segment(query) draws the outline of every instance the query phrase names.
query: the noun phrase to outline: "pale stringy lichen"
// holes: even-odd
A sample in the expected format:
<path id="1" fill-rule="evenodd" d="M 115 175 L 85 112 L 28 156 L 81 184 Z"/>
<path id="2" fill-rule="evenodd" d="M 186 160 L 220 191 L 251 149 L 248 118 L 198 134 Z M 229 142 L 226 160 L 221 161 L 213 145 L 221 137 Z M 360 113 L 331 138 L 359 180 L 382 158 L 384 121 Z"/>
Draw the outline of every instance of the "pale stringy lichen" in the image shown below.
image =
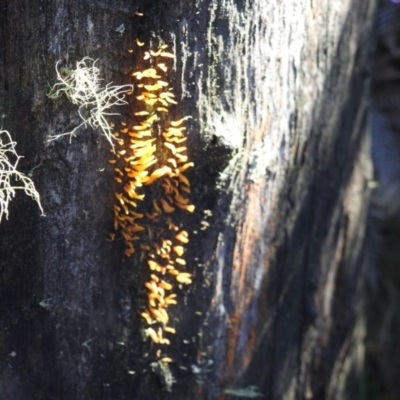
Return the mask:
<path id="1" fill-rule="evenodd" d="M 32 180 L 24 174 L 17 170 L 17 167 L 20 157 L 15 150 L 16 142 L 13 142 L 9 132 L 5 130 L 0 130 L 0 223 L 4 214 L 8 219 L 8 211 L 9 203 L 15 195 L 17 190 L 22 190 L 36 201 L 43 215 L 44 215 L 39 194 L 36 189 Z"/>
<path id="2" fill-rule="evenodd" d="M 50 141 L 55 140 L 63 136 L 75 136 L 76 132 L 82 127 L 90 126 L 94 129 L 100 128 L 100 129 L 111 145 L 114 148 L 112 128 L 106 118 L 113 115 L 119 115 L 118 113 L 110 112 L 111 107 L 127 104 L 124 99 L 126 95 L 131 93 L 133 89 L 133 85 L 112 86 L 112 82 L 105 85 L 100 77 L 100 69 L 95 65 L 97 61 L 85 56 L 82 60 L 77 62 L 75 71 L 64 68 L 58 69 L 59 61 L 56 65 L 57 78 L 59 82 L 53 86 L 48 96 L 53 99 L 65 94 L 72 103 L 79 106 L 78 112 L 82 122 L 73 129 L 71 131 L 51 136 Z"/>

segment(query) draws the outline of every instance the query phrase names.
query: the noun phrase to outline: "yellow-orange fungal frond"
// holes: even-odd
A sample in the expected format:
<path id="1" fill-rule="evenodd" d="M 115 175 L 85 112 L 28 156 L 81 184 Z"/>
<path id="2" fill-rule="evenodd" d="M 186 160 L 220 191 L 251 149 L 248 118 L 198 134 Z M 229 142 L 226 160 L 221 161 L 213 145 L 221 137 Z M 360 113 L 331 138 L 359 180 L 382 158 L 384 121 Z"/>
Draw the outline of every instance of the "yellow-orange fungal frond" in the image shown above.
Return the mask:
<path id="1" fill-rule="evenodd" d="M 176 157 L 180 163 L 186 163 L 188 160 L 188 156 L 180 154 L 177 151 L 175 155 Z"/>
<path id="2" fill-rule="evenodd" d="M 153 106 L 160 100 L 156 99 L 146 99 L 145 102 L 146 105 Z"/>
<path id="3" fill-rule="evenodd" d="M 166 323 L 168 322 L 168 318 L 165 322 L 165 318 L 164 316 L 161 312 L 161 310 L 151 307 L 149 307 L 150 314 L 157 320 L 155 321 L 157 321 L 161 323 Z"/>
<path id="4" fill-rule="evenodd" d="M 153 154 L 156 150 L 156 146 L 154 145 L 152 146 L 147 146 L 139 149 L 135 149 L 135 157 L 139 158 L 140 157 L 145 156 L 149 156 Z"/>
<path id="5" fill-rule="evenodd" d="M 155 170 L 150 176 L 148 180 L 144 183 L 147 185 L 148 185 L 152 183 L 157 179 L 158 179 L 163 176 L 172 171 L 170 167 L 165 166 Z"/>
<path id="6" fill-rule="evenodd" d="M 184 266 L 185 264 L 186 266 L 186 261 L 184 259 L 180 258 L 176 258 L 175 261 L 176 263 Z"/>
<path id="7" fill-rule="evenodd" d="M 183 130 L 184 130 L 182 127 L 180 128 L 169 127 L 166 131 L 167 134 L 169 138 L 173 137 L 182 138 L 184 133 Z"/>
<path id="8" fill-rule="evenodd" d="M 182 256 L 184 254 L 184 250 L 183 246 L 174 246 L 173 249 L 178 256 Z"/>
<path id="9" fill-rule="evenodd" d="M 188 162 L 190 163 L 187 163 L 179 167 L 178 169 L 180 172 L 184 172 L 185 171 L 189 168 L 193 167 L 194 165 L 194 163 L 192 162 Z"/>
<path id="10" fill-rule="evenodd" d="M 158 106 L 157 111 L 164 112 L 168 112 L 169 110 L 167 108 L 163 107 L 159 107 Z"/>
<path id="11" fill-rule="evenodd" d="M 153 246 L 156 251 L 157 255 L 161 255 L 162 254 L 161 252 L 161 248 L 157 243 L 153 243 Z"/>
<path id="12" fill-rule="evenodd" d="M 188 233 L 186 231 L 182 231 L 176 235 L 175 238 L 177 240 L 185 244 L 189 242 Z"/>
<path id="13" fill-rule="evenodd" d="M 148 124 L 142 123 L 144 124 L 133 126 L 133 129 L 137 131 L 143 131 L 148 129 L 149 128 Z"/>
<path id="14" fill-rule="evenodd" d="M 159 98 L 163 105 L 168 106 L 170 105 L 167 103 L 173 104 L 177 104 L 177 102 L 172 98 L 175 97 L 171 92 L 164 92 L 159 94 Z M 177 129 L 175 128 L 168 128 L 168 130 L 171 129 Z"/>
<path id="15" fill-rule="evenodd" d="M 128 185 L 124 186 L 124 189 L 129 196 L 130 198 L 139 200 L 143 200 L 145 196 L 144 194 L 142 195 L 137 194 L 133 189 L 132 191 L 132 186 L 126 186 Z M 136 207 L 136 204 L 135 205 Z"/>
<path id="16" fill-rule="evenodd" d="M 176 210 L 175 209 L 175 208 L 170 205 L 166 200 L 162 199 L 160 201 L 163 208 L 165 212 L 170 213 Z"/>
<path id="17" fill-rule="evenodd" d="M 155 322 L 147 312 L 142 312 L 140 315 L 144 318 L 149 325 L 153 324 Z"/>
<path id="18" fill-rule="evenodd" d="M 167 226 L 169 230 L 176 231 L 180 230 L 179 229 L 178 226 L 175 225 L 170 218 L 167 218 L 166 221 Z"/>
<path id="19" fill-rule="evenodd" d="M 187 186 L 190 187 L 190 185 L 189 181 L 186 176 L 182 175 L 184 174 L 179 174 L 178 176 L 178 180 L 180 181 Z"/>
<path id="20" fill-rule="evenodd" d="M 159 292 L 158 291 L 157 285 L 153 282 L 146 282 L 145 285 L 151 292 L 157 295 L 158 295 Z"/>
<path id="21" fill-rule="evenodd" d="M 157 84 L 158 84 L 162 87 L 166 87 L 169 86 L 169 83 L 165 81 L 159 80 L 158 79 Z M 160 97 L 162 97 L 161 94 Z M 169 93 L 171 92 L 166 92 Z"/>
<path id="22" fill-rule="evenodd" d="M 174 158 L 170 158 L 166 160 L 168 161 L 168 162 L 172 164 L 174 168 L 177 168 L 177 163 L 175 159 Z"/>
<path id="23" fill-rule="evenodd" d="M 168 58 L 175 58 L 174 54 L 167 52 L 162 52 L 161 51 L 160 56 Z"/>
<path id="24" fill-rule="evenodd" d="M 150 213 L 146 213 L 146 217 L 151 220 L 152 220 L 159 216 L 161 214 L 156 212 L 151 214 Z"/>
<path id="25" fill-rule="evenodd" d="M 163 87 L 158 83 L 157 83 L 153 85 L 144 85 L 144 88 L 149 91 L 156 91 Z"/>
<path id="26" fill-rule="evenodd" d="M 147 328 L 145 331 L 146 336 L 150 338 L 154 343 L 159 343 L 159 338 L 156 332 L 151 328 Z M 142 313 L 142 317 L 143 315 L 145 313 Z"/>
<path id="27" fill-rule="evenodd" d="M 153 206 L 156 211 L 156 212 L 161 213 L 162 211 L 155 200 L 153 200 Z"/>
<path id="28" fill-rule="evenodd" d="M 129 223 L 134 224 L 135 217 L 134 219 L 133 217 L 126 215 L 116 215 L 116 218 L 123 222 L 124 222 L 128 221 Z M 131 215 L 131 212 L 130 213 Z"/>
<path id="29" fill-rule="evenodd" d="M 175 276 L 179 275 L 179 271 L 174 268 L 168 269 L 167 267 L 167 272 L 170 274 Z"/>
<path id="30" fill-rule="evenodd" d="M 123 205 L 121 202 L 122 207 L 124 210 L 126 215 L 129 215 L 129 209 L 125 203 Z M 124 202 L 128 203 L 127 202 L 124 198 Z"/>
<path id="31" fill-rule="evenodd" d="M 145 98 L 150 99 L 157 99 L 158 96 L 156 94 L 148 92 L 141 92 L 141 93 Z"/>
<path id="32" fill-rule="evenodd" d="M 191 284 L 192 282 L 191 278 L 191 274 L 183 272 L 176 276 L 176 280 L 180 283 L 183 284 Z"/>
<path id="33" fill-rule="evenodd" d="M 180 203 L 182 205 L 187 205 L 189 203 L 189 199 L 183 197 L 177 192 L 176 191 L 174 196 L 175 204 Z"/>
<path id="34" fill-rule="evenodd" d="M 185 205 L 178 202 L 175 202 L 175 205 L 182 209 L 187 211 L 191 213 L 193 213 L 195 209 L 195 206 L 193 205 Z"/>
<path id="35" fill-rule="evenodd" d="M 171 181 L 172 180 L 167 179 L 163 179 L 163 183 L 161 185 L 164 190 L 164 191 L 166 194 L 170 194 L 174 192 L 176 189 L 172 186 Z"/>
<path id="36" fill-rule="evenodd" d="M 160 93 L 159 96 L 161 99 L 166 99 L 175 97 L 175 96 L 172 92 L 168 91 L 166 92 Z M 158 81 L 159 84 L 162 81 Z M 167 128 L 170 129 L 172 128 Z M 164 83 L 166 83 L 165 81 Z"/>
<path id="37" fill-rule="evenodd" d="M 131 217 L 135 219 L 139 219 L 143 218 L 144 214 L 142 213 L 137 213 L 131 210 L 130 213 Z M 132 223 L 133 225 L 133 222 Z"/>
<path id="38" fill-rule="evenodd" d="M 145 139 L 144 141 L 142 137 L 142 139 L 131 138 L 133 139 L 129 139 L 129 142 L 132 144 L 136 144 L 140 147 L 144 147 L 149 145 L 153 143 L 156 139 L 155 138 L 149 139 Z M 127 161 L 131 161 L 126 159 L 125 159 Z M 137 157 L 132 157 L 135 158 Z"/>
<path id="39" fill-rule="evenodd" d="M 140 112 L 135 112 L 134 115 L 137 116 L 146 116 L 150 114 L 148 111 L 138 111 Z"/>
<path id="40" fill-rule="evenodd" d="M 187 149 L 187 147 L 186 146 L 182 146 L 180 147 L 175 147 L 175 151 L 176 153 L 180 153 L 186 151 Z"/>
<path id="41" fill-rule="evenodd" d="M 152 260 L 149 260 L 147 261 L 149 266 L 152 271 L 156 271 L 160 272 L 162 267 L 156 262 Z"/>
<path id="42" fill-rule="evenodd" d="M 162 136 L 168 141 L 172 138 L 176 137 L 175 136 L 175 134 L 171 133 L 167 130 L 167 131 L 162 133 Z"/>
<path id="43" fill-rule="evenodd" d="M 173 288 L 171 284 L 164 281 L 160 281 L 159 283 L 158 281 L 158 286 L 166 290 L 172 290 L 172 288 Z"/>
<path id="44" fill-rule="evenodd" d="M 157 307 L 155 299 L 155 296 L 154 296 L 150 294 L 148 296 L 149 305 L 152 307 Z"/>
<path id="45" fill-rule="evenodd" d="M 157 115 L 155 114 L 152 115 L 152 116 L 145 120 L 145 124 L 146 122 L 147 124 L 152 125 L 153 123 L 154 122 L 158 120 L 159 119 Z"/>
<path id="46" fill-rule="evenodd" d="M 162 77 L 157 74 L 157 70 L 154 68 L 150 68 L 145 70 L 141 73 L 142 77 L 148 78 L 159 79 Z"/>
<path id="47" fill-rule="evenodd" d="M 163 239 L 162 242 L 162 247 L 164 248 L 168 248 L 172 245 L 172 241 L 168 239 Z"/>
<path id="48" fill-rule="evenodd" d="M 174 299 L 164 299 L 164 303 L 167 305 L 177 305 L 177 301 Z"/>
<path id="49" fill-rule="evenodd" d="M 168 314 L 165 309 L 161 308 L 157 310 L 159 311 L 157 312 L 159 312 L 161 316 L 161 320 L 160 322 L 164 323 L 162 324 L 167 324 L 169 322 L 169 318 Z"/>
<path id="50" fill-rule="evenodd" d="M 163 49 L 160 49 L 156 52 L 152 50 L 150 50 L 150 54 L 155 57 L 159 56 L 161 54 L 162 50 Z"/>
<path id="51" fill-rule="evenodd" d="M 165 147 L 169 149 L 172 153 L 174 156 L 176 153 L 176 149 L 175 145 L 174 145 L 171 143 L 165 142 L 163 143 Z"/>
<path id="52" fill-rule="evenodd" d="M 171 142 L 180 144 L 181 143 L 185 142 L 187 139 L 187 137 L 178 138 L 176 137 L 172 137 L 168 139 L 167 140 Z"/>
<path id="53" fill-rule="evenodd" d="M 147 131 L 133 132 L 128 132 L 128 135 L 131 137 L 138 139 L 149 136 L 151 136 L 151 130 L 145 130 Z"/>
<path id="54" fill-rule="evenodd" d="M 130 230 L 133 232 L 139 232 L 144 230 L 146 229 L 142 226 L 135 224 L 134 226 L 130 227 Z"/>
<path id="55" fill-rule="evenodd" d="M 185 117 L 176 121 L 172 121 L 170 122 L 173 127 L 177 127 L 181 125 L 184 121 L 188 119 L 190 117 Z"/>
<path id="56" fill-rule="evenodd" d="M 128 257 L 129 257 L 136 251 L 132 248 L 128 248 L 124 250 L 124 254 Z"/>
<path id="57" fill-rule="evenodd" d="M 125 231 L 123 230 L 122 229 L 121 233 L 125 240 L 129 242 L 131 238 L 131 235 Z"/>

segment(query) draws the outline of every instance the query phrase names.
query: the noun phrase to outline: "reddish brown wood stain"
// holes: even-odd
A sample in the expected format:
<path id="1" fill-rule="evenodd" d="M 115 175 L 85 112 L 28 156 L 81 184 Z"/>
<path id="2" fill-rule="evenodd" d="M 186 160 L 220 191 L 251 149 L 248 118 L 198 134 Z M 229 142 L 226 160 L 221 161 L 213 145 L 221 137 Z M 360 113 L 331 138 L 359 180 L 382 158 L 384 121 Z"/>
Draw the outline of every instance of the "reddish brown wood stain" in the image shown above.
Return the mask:
<path id="1" fill-rule="evenodd" d="M 261 192 L 262 186 L 259 182 L 246 189 L 249 196 L 246 217 L 243 225 L 238 228 L 236 242 L 233 259 L 231 279 L 231 297 L 235 303 L 235 312 L 229 317 L 229 325 L 227 335 L 227 351 L 225 361 L 226 362 L 223 380 L 230 385 L 241 376 L 236 371 L 244 371 L 251 361 L 252 353 L 256 342 L 255 327 L 255 321 L 249 325 L 248 322 L 243 320 L 243 316 L 248 312 L 254 300 L 254 286 L 255 274 L 259 273 L 259 268 L 265 269 L 266 265 L 262 266 L 258 264 L 259 260 L 255 256 L 259 250 L 259 243 L 262 238 L 262 233 L 260 219 L 260 207 L 263 197 Z M 241 336 L 246 338 L 244 344 L 239 343 Z"/>

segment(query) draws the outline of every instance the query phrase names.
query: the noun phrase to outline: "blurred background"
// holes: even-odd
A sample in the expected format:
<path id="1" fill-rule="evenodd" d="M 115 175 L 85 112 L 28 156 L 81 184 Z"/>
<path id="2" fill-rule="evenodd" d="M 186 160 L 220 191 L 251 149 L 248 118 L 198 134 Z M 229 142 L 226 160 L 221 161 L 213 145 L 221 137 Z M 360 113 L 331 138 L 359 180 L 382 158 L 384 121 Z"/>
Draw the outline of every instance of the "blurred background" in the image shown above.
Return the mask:
<path id="1" fill-rule="evenodd" d="M 363 394 L 359 397 L 366 399 L 393 400 L 400 399 L 400 1 L 390 0 L 381 0 L 378 9 L 376 21 L 376 40 L 372 60 L 372 101 L 371 132 L 372 156 L 375 168 L 375 180 L 370 213 L 369 246 L 369 268 L 367 290 L 367 305 L 366 312 L 367 324 L 365 381 L 363 385 Z"/>

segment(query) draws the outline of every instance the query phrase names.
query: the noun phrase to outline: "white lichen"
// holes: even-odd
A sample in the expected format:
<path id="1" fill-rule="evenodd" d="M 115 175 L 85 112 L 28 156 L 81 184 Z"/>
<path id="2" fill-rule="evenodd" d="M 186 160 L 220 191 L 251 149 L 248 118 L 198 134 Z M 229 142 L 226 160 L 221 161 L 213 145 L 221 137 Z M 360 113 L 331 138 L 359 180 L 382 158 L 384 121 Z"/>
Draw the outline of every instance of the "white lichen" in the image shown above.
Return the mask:
<path id="1" fill-rule="evenodd" d="M 42 206 L 40 200 L 40 196 L 36 189 L 32 180 L 27 176 L 16 169 L 20 158 L 15 149 L 16 143 L 12 141 L 11 135 L 8 131 L 0 129 L 0 223 L 4 214 L 8 219 L 8 213 L 9 203 L 15 195 L 17 190 L 22 190 L 36 201 L 43 215 L 44 215 Z"/>
<path id="2" fill-rule="evenodd" d="M 79 106 L 78 111 L 82 122 L 71 131 L 51 136 L 50 141 L 55 140 L 63 136 L 75 136 L 76 132 L 82 127 L 90 126 L 95 129 L 99 128 L 114 149 L 112 129 L 106 117 L 119 114 L 114 112 L 110 112 L 112 107 L 126 104 L 125 95 L 133 90 L 133 85 L 114 86 L 110 83 L 104 85 L 104 79 L 100 78 L 100 69 L 95 65 L 97 61 L 85 56 L 82 60 L 77 62 L 75 71 L 64 68 L 59 69 L 59 61 L 56 65 L 56 69 L 58 82 L 52 88 L 48 96 L 53 99 L 65 94 L 72 103 Z"/>

